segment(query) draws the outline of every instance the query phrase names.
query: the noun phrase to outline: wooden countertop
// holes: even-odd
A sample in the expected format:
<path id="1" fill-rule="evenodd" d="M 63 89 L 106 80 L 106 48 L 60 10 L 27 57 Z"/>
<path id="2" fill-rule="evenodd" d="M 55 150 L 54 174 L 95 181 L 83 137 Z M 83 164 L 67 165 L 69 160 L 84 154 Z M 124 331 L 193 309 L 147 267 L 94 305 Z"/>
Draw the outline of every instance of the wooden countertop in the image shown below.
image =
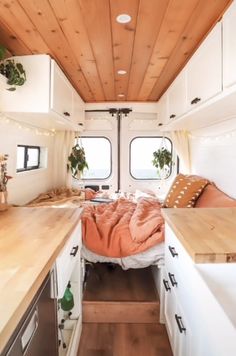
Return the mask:
<path id="1" fill-rule="evenodd" d="M 56 258 L 60 252 L 80 218 L 82 209 L 66 208 L 10 208 L 8 211 L 0 213 L 0 354 L 14 331 L 49 271 L 52 267 Z"/>
<path id="2" fill-rule="evenodd" d="M 236 262 L 236 208 L 213 208 L 209 209 L 203 208 L 183 208 L 179 209 L 162 209 L 162 213 L 166 221 L 175 233 L 177 237 L 194 261 L 196 263 L 225 263 Z"/>

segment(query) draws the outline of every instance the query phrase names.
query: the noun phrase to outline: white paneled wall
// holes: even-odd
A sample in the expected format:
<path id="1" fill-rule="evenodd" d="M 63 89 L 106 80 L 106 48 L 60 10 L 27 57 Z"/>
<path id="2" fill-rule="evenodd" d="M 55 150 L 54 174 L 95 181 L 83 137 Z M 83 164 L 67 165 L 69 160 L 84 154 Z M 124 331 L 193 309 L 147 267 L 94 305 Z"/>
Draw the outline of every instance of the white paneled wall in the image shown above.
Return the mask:
<path id="1" fill-rule="evenodd" d="M 190 141 L 191 153 L 192 172 L 205 177 L 215 182 L 215 183 L 219 188 L 232 197 L 236 198 L 236 144 L 236 127 L 229 122 L 227 126 L 224 124 L 213 126 L 206 131 L 192 132 Z"/>
<path id="2" fill-rule="evenodd" d="M 9 203 L 18 204 L 24 204 L 34 198 L 40 193 L 44 192 L 52 187 L 52 170 L 53 156 L 52 158 L 53 151 L 54 137 L 36 134 L 36 132 L 25 127 L 20 128 L 15 124 L 10 122 L 8 123 L 0 121 L 0 153 L 9 155 L 8 164 L 8 174 L 13 177 L 8 183 L 8 197 Z M 31 145 L 44 147 L 47 152 L 47 168 L 31 171 L 19 173 L 16 173 L 16 152 L 18 143 L 19 144 Z"/>

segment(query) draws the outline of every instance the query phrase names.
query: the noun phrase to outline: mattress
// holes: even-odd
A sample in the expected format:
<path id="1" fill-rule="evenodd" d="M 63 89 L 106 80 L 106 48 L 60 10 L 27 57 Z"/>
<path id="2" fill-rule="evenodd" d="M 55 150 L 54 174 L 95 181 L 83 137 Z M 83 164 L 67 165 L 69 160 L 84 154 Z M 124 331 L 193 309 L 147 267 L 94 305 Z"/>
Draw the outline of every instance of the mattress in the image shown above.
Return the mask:
<path id="1" fill-rule="evenodd" d="M 147 267 L 151 265 L 156 265 L 160 266 L 164 264 L 164 241 L 163 243 L 158 244 L 151 248 L 141 253 L 121 258 L 112 258 L 104 256 L 98 255 L 89 250 L 83 245 L 82 247 L 81 256 L 87 261 L 95 263 L 100 262 L 113 263 L 118 264 L 125 270 L 132 268 L 134 269 Z"/>

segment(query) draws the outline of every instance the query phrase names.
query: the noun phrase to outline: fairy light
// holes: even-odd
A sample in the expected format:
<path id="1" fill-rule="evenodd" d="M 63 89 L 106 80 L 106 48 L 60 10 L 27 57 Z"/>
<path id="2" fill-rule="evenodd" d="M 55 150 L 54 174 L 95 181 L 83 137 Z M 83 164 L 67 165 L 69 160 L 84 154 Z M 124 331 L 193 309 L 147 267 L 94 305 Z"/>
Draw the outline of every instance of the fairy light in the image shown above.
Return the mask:
<path id="1" fill-rule="evenodd" d="M 0 124 L 8 124 L 12 125 L 16 127 L 20 130 L 25 130 L 23 131 L 31 132 L 37 135 L 46 136 L 51 137 L 55 135 L 55 129 L 50 130 L 42 129 L 32 125 L 25 123 L 20 122 L 14 119 L 7 117 L 2 113 L 0 113 Z"/>
<path id="2" fill-rule="evenodd" d="M 226 132 L 222 134 L 218 135 L 214 135 L 203 136 L 191 134 L 189 134 L 189 138 L 194 140 L 198 140 L 202 143 L 206 143 L 217 142 L 221 140 L 230 139 L 236 137 L 236 131 L 229 131 L 231 132 Z"/>

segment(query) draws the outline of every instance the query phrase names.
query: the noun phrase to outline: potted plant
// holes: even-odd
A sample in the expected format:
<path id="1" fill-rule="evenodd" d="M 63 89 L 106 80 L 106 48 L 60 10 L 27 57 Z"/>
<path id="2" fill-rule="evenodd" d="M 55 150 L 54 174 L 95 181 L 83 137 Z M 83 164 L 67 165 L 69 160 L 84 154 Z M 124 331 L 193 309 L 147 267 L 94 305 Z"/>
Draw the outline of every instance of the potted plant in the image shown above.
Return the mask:
<path id="1" fill-rule="evenodd" d="M 21 86 L 25 83 L 26 79 L 26 74 L 22 64 L 14 61 L 14 59 L 5 59 L 6 49 L 4 46 L 0 45 L 0 73 L 7 78 L 7 83 L 10 87 L 6 89 L 10 91 L 14 91 L 16 90 L 16 86 Z"/>
<path id="2" fill-rule="evenodd" d="M 7 186 L 8 180 L 12 178 L 12 177 L 7 174 L 7 163 L 8 155 L 6 154 L 0 154 L 0 211 L 2 211 L 7 210 L 8 206 L 7 201 Z"/>
<path id="3" fill-rule="evenodd" d="M 72 149 L 71 153 L 68 158 L 67 170 L 71 170 L 72 174 L 72 177 L 76 179 L 80 179 L 81 177 L 81 175 L 86 167 L 88 170 L 88 165 L 86 159 L 84 148 L 82 147 L 77 143 L 76 144 Z"/>
<path id="4" fill-rule="evenodd" d="M 162 147 L 155 151 L 153 153 L 154 159 L 152 160 L 153 166 L 157 168 L 158 173 L 162 178 L 164 172 L 164 177 L 168 176 L 172 162 L 172 154 L 167 148 L 163 147 Z"/>

